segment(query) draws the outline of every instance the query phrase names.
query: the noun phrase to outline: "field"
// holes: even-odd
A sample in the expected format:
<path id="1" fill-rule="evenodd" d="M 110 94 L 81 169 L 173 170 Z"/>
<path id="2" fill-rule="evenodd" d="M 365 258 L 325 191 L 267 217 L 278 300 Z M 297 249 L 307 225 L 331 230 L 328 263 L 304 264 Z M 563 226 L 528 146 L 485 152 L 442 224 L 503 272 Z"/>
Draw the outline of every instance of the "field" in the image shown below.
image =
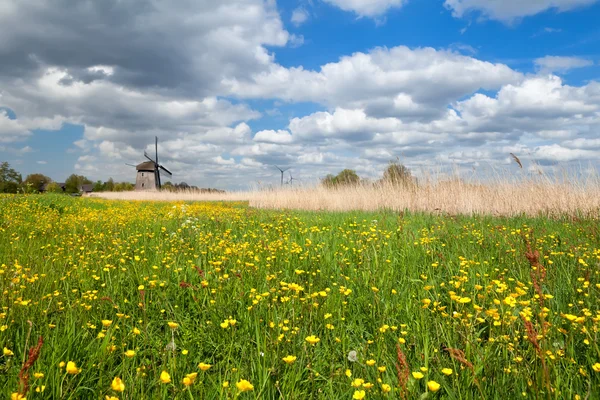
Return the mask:
<path id="1" fill-rule="evenodd" d="M 0 393 L 6 398 L 49 399 L 215 399 L 219 398 L 294 399 L 436 399 L 511 399 L 520 398 L 589 399 L 600 398 L 599 299 L 600 232 L 595 217 L 463 216 L 443 213 L 279 211 L 253 208 L 242 202 L 144 202 L 37 195 L 0 197 L 0 288 L 3 294 L 0 315 Z"/>

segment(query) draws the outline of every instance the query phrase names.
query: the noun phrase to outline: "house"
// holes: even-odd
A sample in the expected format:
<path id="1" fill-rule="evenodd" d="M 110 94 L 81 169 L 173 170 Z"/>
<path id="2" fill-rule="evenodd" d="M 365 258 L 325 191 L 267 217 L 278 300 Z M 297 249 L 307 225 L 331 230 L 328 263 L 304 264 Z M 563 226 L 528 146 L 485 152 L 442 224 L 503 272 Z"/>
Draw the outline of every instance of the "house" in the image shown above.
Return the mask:
<path id="1" fill-rule="evenodd" d="M 79 189 L 80 193 L 85 194 L 91 193 L 93 190 L 93 184 L 82 184 L 80 188 Z"/>

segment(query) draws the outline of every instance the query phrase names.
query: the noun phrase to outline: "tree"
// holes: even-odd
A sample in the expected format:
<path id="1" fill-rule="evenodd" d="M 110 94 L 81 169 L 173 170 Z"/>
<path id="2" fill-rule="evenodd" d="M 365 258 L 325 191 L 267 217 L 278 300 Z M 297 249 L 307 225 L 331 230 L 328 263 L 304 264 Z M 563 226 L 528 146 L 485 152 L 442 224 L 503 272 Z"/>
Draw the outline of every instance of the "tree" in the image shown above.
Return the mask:
<path id="1" fill-rule="evenodd" d="M 412 183 L 412 178 L 410 170 L 406 167 L 397 161 L 391 161 L 385 170 L 383 176 L 383 181 L 388 184 L 405 186 Z"/>
<path id="2" fill-rule="evenodd" d="M 114 188 L 115 184 L 113 178 L 111 177 L 106 183 L 105 181 L 104 187 L 104 191 L 110 191 L 110 192 L 114 191 Z"/>
<path id="3" fill-rule="evenodd" d="M 35 173 L 33 174 L 29 174 L 26 178 L 23 183 L 23 187 L 24 191 L 29 193 L 34 192 L 40 191 L 44 185 L 50 183 L 52 179 L 40 173 Z"/>
<path id="4" fill-rule="evenodd" d="M 46 190 L 49 193 L 62 193 L 63 191 L 61 187 L 56 182 L 52 182 L 47 185 Z"/>
<path id="5" fill-rule="evenodd" d="M 68 193 L 79 193 L 80 189 L 83 184 L 89 184 L 93 182 L 84 176 L 80 175 L 72 174 L 67 179 L 65 182 L 65 191 Z"/>
<path id="6" fill-rule="evenodd" d="M 22 182 L 22 176 L 18 172 L 11 168 L 8 162 L 2 162 L 0 165 L 0 193 L 17 193 Z"/>
<path id="7" fill-rule="evenodd" d="M 104 191 L 104 185 L 102 181 L 98 180 L 94 185 L 92 190 L 94 191 L 92 192 L 99 192 Z"/>
<path id="8" fill-rule="evenodd" d="M 335 186 L 336 184 L 336 178 L 333 174 L 329 174 L 321 180 L 321 184 L 326 187 L 329 188 L 331 188 Z"/>
<path id="9" fill-rule="evenodd" d="M 345 169 L 339 173 L 335 178 L 337 186 L 338 185 L 356 185 L 360 182 L 360 178 L 356 173 L 354 170 L 349 169 Z"/>

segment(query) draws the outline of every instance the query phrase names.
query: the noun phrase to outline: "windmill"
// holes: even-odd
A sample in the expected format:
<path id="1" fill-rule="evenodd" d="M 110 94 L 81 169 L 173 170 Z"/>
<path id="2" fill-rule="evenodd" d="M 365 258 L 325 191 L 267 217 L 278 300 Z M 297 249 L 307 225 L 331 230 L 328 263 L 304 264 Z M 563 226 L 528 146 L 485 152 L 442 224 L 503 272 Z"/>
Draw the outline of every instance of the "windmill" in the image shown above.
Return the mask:
<path id="1" fill-rule="evenodd" d="M 293 186 L 293 182 L 296 181 L 300 180 L 298 179 L 293 177 L 292 173 L 291 172 L 290 170 L 289 175 L 290 177 L 288 182 L 289 182 L 291 186 Z"/>
<path id="2" fill-rule="evenodd" d="M 277 166 L 277 165 L 273 165 L 281 172 L 281 187 L 283 187 L 284 179 L 284 172 L 290 169 L 290 168 L 283 169 Z"/>
<path id="3" fill-rule="evenodd" d="M 161 188 L 161 170 L 170 177 L 173 176 L 171 172 L 159 163 L 158 154 L 158 137 L 155 137 L 155 159 L 152 159 L 144 150 L 144 155 L 149 161 L 141 163 L 135 166 L 137 171 L 136 182 L 136 190 L 152 190 Z"/>

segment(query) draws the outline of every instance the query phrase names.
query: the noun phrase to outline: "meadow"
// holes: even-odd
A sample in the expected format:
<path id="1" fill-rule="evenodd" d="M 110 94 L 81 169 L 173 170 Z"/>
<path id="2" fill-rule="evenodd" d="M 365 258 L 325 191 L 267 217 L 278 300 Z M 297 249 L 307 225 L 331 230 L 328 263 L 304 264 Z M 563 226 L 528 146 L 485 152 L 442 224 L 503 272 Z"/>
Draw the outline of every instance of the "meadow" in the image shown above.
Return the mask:
<path id="1" fill-rule="evenodd" d="M 387 211 L 328 212 L 257 209 L 245 202 L 121 201 L 48 195 L 0 196 L 0 289 L 2 293 L 0 316 L 0 393 L 4 398 L 51 399 L 410 399 L 592 399 L 600 397 L 599 300 L 600 233 L 597 216 L 497 216 Z"/>

